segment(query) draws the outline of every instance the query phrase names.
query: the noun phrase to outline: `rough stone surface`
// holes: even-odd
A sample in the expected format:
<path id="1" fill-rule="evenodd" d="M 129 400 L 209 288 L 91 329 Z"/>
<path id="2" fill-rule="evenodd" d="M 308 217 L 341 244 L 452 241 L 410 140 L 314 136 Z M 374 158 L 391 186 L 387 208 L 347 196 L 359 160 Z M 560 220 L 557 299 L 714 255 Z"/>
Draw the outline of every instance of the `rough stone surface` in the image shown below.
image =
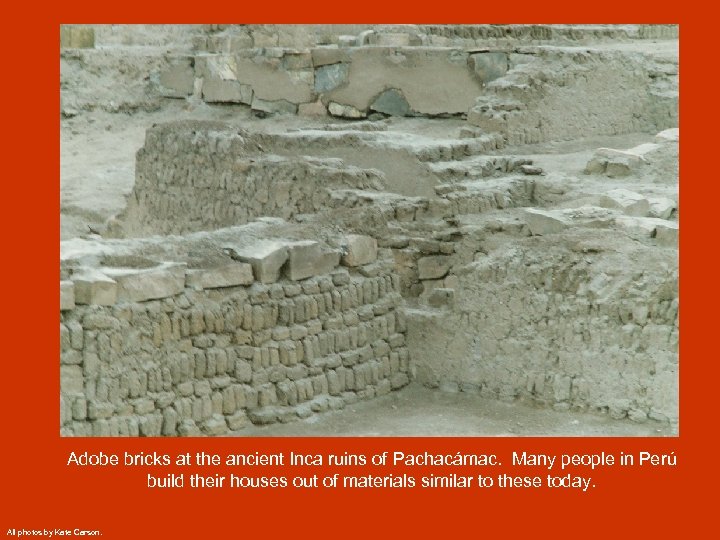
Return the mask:
<path id="1" fill-rule="evenodd" d="M 565 229 L 568 225 L 567 221 L 562 217 L 553 212 L 532 208 L 523 209 L 523 216 L 532 235 L 543 235 L 556 233 Z"/>
<path id="2" fill-rule="evenodd" d="M 410 106 L 401 91 L 393 88 L 383 91 L 370 105 L 370 110 L 393 116 L 408 116 L 411 112 Z"/>
<path id="3" fill-rule="evenodd" d="M 154 299 L 171 297 L 183 291 L 185 286 L 185 276 L 186 264 L 165 263 L 156 268 L 144 269 L 106 268 L 104 272 L 117 282 L 117 300 L 121 302 L 141 302 Z"/>
<path id="4" fill-rule="evenodd" d="M 83 304 L 108 306 L 115 304 L 118 294 L 118 289 L 117 282 L 101 272 L 96 270 L 86 269 L 73 275 L 71 279 L 74 285 L 75 304 Z"/>
<path id="5" fill-rule="evenodd" d="M 647 216 L 650 210 L 650 205 L 647 199 L 638 193 L 623 189 L 615 189 L 605 193 L 601 198 L 601 205 L 608 208 L 617 208 L 626 215 L 642 217 Z"/>
<path id="6" fill-rule="evenodd" d="M 377 240 L 371 237 L 362 235 L 349 235 L 345 237 L 344 253 L 341 260 L 343 265 L 352 267 L 359 266 L 373 262 L 377 259 Z"/>
<path id="7" fill-rule="evenodd" d="M 277 242 L 261 242 L 249 248 L 240 248 L 228 247 L 230 255 L 237 260 L 251 264 L 255 278 L 263 283 L 273 283 L 279 279 L 281 269 L 288 259 L 288 249 L 286 244 Z"/>
<path id="8" fill-rule="evenodd" d="M 444 277 L 447 273 L 450 267 L 450 262 L 449 258 L 442 256 L 429 256 L 418 259 L 418 273 L 419 279 L 436 279 Z"/>
<path id="9" fill-rule="evenodd" d="M 72 281 L 60 281 L 60 310 L 63 311 L 73 309 L 75 306 L 74 290 L 74 286 Z"/>
<path id="10" fill-rule="evenodd" d="M 192 270 L 188 271 L 186 278 L 187 285 L 192 288 L 199 289 L 207 289 L 229 287 L 241 285 L 247 285 L 253 283 L 253 272 L 251 264 L 237 263 L 231 263 L 216 268 L 204 270 Z"/>

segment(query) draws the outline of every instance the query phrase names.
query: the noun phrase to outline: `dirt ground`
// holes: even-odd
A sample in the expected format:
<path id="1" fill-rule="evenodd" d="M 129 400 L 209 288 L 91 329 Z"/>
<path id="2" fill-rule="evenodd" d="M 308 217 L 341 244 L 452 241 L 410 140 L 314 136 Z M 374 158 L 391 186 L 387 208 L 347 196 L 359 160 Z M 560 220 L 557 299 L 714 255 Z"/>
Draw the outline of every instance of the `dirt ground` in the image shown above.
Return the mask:
<path id="1" fill-rule="evenodd" d="M 604 436 L 623 437 L 646 436 L 674 436 L 671 426 L 651 421 L 641 424 L 625 420 L 615 420 L 606 415 L 544 409 L 515 402 L 510 403 L 483 398 L 473 394 L 447 392 L 429 389 L 417 384 L 412 384 L 401 390 L 376 399 L 346 406 L 343 410 L 329 412 L 292 423 L 261 427 L 253 426 L 238 432 L 237 436 L 354 436 L 381 437 L 400 436 L 457 437 L 492 436 Z"/>

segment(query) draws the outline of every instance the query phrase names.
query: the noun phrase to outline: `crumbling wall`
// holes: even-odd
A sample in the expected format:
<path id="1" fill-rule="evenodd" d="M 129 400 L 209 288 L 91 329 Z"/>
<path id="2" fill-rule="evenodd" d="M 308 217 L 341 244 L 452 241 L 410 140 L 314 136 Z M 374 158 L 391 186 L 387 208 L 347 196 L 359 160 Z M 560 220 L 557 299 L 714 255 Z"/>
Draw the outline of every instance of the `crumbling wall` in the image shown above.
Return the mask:
<path id="1" fill-rule="evenodd" d="M 505 75 L 490 82 L 468 115 L 468 123 L 488 131 L 501 133 L 509 144 L 530 144 L 548 141 L 567 140 L 596 135 L 610 135 L 639 132 L 656 132 L 678 125 L 677 63 L 653 61 L 638 54 L 590 51 L 569 51 L 550 48 L 510 55 L 508 60 L 511 68 Z"/>
<path id="2" fill-rule="evenodd" d="M 290 421 L 390 392 L 408 383 L 409 357 L 405 342 L 406 324 L 400 306 L 399 277 L 374 265 L 373 241 L 354 236 L 360 249 L 347 248 L 343 261 L 349 268 L 336 268 L 341 254 L 327 258 L 312 241 L 281 244 L 256 256 L 245 250 L 246 263 L 232 261 L 219 267 L 189 270 L 181 263 L 141 269 L 113 268 L 78 269 L 61 284 L 60 329 L 61 433 L 65 435 L 216 435 L 238 430 L 247 425 Z"/>
<path id="3" fill-rule="evenodd" d="M 159 125 L 148 130 L 144 147 L 139 150 L 136 159 L 136 181 L 126 209 L 109 233 L 117 235 L 134 236 L 146 234 L 166 234 L 213 229 L 246 223 L 259 216 L 273 216 L 288 219 L 298 214 L 313 213 L 330 206 L 331 189 L 379 189 L 383 187 L 383 174 L 376 170 L 345 166 L 340 160 L 286 157 L 265 152 L 262 138 L 220 123 L 198 122 L 182 122 Z"/>
<path id="4" fill-rule="evenodd" d="M 609 412 L 614 418 L 648 419 L 676 422 L 678 417 L 678 326 L 677 251 L 671 248 L 653 248 L 630 242 L 623 248 L 605 249 L 599 235 L 587 232 L 563 238 L 557 235 L 517 239 L 512 247 L 501 249 L 466 266 L 453 269 L 454 284 L 449 298 L 436 298 L 439 308 L 408 311 L 408 338 L 418 380 L 429 386 L 479 393 L 484 396 L 509 400 L 519 398 L 561 409 L 587 410 Z M 436 295 L 446 290 L 437 288 Z"/>

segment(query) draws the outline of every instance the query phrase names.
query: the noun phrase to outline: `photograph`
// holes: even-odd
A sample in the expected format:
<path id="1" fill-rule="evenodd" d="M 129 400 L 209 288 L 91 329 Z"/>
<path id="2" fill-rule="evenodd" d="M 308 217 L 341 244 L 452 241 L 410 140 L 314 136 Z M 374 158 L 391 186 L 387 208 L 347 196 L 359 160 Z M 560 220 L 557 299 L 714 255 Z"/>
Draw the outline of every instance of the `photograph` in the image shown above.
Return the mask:
<path id="1" fill-rule="evenodd" d="M 679 24 L 62 24 L 60 33 L 60 355 L 59 394 L 60 438 L 85 437 L 679 437 Z"/>

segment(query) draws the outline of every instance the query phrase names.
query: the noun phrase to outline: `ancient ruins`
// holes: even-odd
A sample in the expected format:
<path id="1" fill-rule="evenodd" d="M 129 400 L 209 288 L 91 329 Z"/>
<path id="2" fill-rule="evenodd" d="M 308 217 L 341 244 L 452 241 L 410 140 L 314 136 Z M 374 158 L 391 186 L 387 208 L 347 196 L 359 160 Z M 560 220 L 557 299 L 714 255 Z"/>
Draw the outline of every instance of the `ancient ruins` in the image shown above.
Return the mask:
<path id="1" fill-rule="evenodd" d="M 377 401 L 374 416 L 393 416 L 388 396 L 427 387 L 437 395 L 462 395 L 481 419 L 484 403 L 504 402 L 522 418 L 523 407 L 540 408 L 556 416 L 574 413 L 575 434 L 584 434 L 584 418 L 599 417 L 629 434 L 678 433 L 678 27 L 667 25 L 135 25 L 93 25 L 61 28 L 60 434 L 67 436 L 166 436 L 283 434 L 283 423 L 302 433 L 307 421 L 340 414 L 350 426 L 362 401 Z M 431 410 L 419 400 L 414 409 Z"/>

